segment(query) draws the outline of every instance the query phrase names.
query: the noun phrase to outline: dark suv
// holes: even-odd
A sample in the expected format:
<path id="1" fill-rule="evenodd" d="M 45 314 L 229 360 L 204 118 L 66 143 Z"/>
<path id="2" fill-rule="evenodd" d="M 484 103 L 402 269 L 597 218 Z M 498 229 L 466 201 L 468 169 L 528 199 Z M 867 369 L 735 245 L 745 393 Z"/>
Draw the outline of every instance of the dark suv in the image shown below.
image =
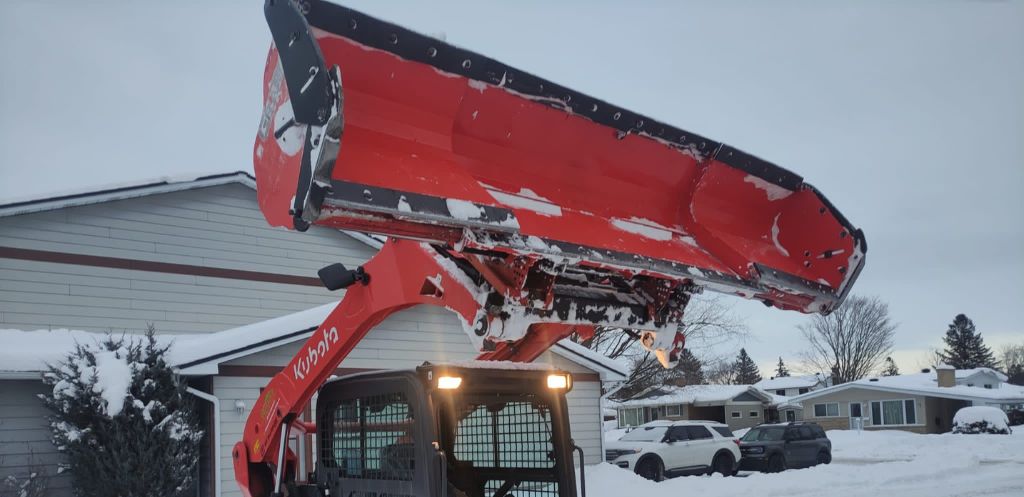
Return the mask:
<path id="1" fill-rule="evenodd" d="M 790 468 L 802 468 L 831 462 L 831 443 L 821 426 L 811 422 L 793 422 L 782 424 L 763 424 L 749 430 L 740 440 L 740 449 L 742 457 L 739 470 L 750 470 L 772 472 L 778 472 Z"/>

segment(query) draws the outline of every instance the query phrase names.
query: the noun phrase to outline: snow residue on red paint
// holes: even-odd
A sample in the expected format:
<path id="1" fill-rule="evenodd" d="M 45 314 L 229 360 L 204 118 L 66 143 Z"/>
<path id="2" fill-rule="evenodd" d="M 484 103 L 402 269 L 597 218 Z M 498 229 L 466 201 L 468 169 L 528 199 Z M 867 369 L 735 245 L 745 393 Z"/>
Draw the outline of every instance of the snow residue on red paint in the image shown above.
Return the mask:
<path id="1" fill-rule="evenodd" d="M 662 241 L 667 241 L 671 240 L 673 234 L 671 230 L 652 221 L 634 217 L 628 220 L 613 218 L 610 222 L 615 228 L 652 239 Z"/>
<path id="2" fill-rule="evenodd" d="M 771 231 L 772 240 L 775 246 L 780 253 L 785 257 L 789 257 L 789 253 L 782 245 L 779 240 L 780 229 L 778 225 L 778 221 L 781 214 L 777 214 L 774 219 Z"/>
<path id="3" fill-rule="evenodd" d="M 769 201 L 774 201 L 786 198 L 792 194 L 793 192 L 782 187 L 771 183 L 759 177 L 751 175 L 747 175 L 744 179 L 744 182 L 753 184 L 757 188 L 765 192 Z"/>

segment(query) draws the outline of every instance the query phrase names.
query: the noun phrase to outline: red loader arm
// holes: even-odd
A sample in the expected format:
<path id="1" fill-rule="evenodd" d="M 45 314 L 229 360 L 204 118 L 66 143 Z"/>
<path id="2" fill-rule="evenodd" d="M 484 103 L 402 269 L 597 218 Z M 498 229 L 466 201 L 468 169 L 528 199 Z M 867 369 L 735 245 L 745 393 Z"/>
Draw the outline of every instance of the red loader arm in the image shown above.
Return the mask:
<path id="1" fill-rule="evenodd" d="M 246 423 L 242 441 L 236 444 L 232 454 L 236 479 L 246 497 L 265 497 L 283 481 L 294 477 L 293 457 L 284 446 L 291 428 L 310 433 L 316 426 L 299 420 L 301 412 L 319 388 L 370 329 L 394 313 L 419 304 L 442 307 L 456 314 L 468 336 L 483 353 L 481 359 L 531 362 L 554 343 L 575 333 L 588 338 L 597 326 L 625 326 L 636 329 L 646 329 L 653 340 L 667 336 L 669 344 L 655 352 L 673 359 L 684 345 L 675 332 L 682 309 L 689 297 L 682 287 L 669 291 L 659 305 L 633 305 L 622 303 L 640 299 L 642 294 L 627 290 L 579 292 L 575 276 L 545 278 L 547 268 L 539 261 L 511 262 L 507 259 L 456 254 L 419 242 L 391 239 L 358 273 L 361 279 L 348 288 L 342 300 L 287 366 L 272 379 L 256 401 Z M 509 266 L 522 267 L 522 277 L 516 279 L 513 272 L 502 273 Z"/>

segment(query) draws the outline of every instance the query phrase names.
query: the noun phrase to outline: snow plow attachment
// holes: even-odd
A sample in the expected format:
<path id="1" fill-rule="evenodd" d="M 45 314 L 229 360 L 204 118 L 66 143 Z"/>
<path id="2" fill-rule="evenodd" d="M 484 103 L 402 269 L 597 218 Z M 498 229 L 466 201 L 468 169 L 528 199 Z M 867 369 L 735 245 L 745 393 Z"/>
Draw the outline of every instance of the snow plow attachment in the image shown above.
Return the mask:
<path id="1" fill-rule="evenodd" d="M 828 313 L 843 300 L 864 264 L 865 237 L 818 191 L 794 173 L 722 143 L 691 133 L 564 87 L 472 52 L 325 1 L 267 1 L 265 11 L 274 39 L 264 74 L 264 107 L 253 154 L 261 212 L 272 225 L 302 230 L 313 224 L 425 241 L 458 252 L 504 256 L 525 256 L 588 274 L 611 274 L 627 279 L 641 277 L 741 296 L 784 309 Z"/>

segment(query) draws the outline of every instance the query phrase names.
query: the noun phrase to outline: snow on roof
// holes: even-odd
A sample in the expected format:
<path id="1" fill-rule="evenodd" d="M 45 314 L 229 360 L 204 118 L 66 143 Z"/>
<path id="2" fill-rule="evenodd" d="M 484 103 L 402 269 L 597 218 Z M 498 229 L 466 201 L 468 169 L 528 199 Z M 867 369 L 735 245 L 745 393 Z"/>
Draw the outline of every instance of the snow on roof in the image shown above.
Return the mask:
<path id="1" fill-rule="evenodd" d="M 1008 380 L 1008 378 L 1005 374 L 993 369 L 985 367 L 981 367 L 977 368 L 955 370 L 955 377 L 958 379 L 965 379 L 980 373 L 988 373 L 996 376 L 999 380 L 1004 382 Z"/>
<path id="2" fill-rule="evenodd" d="M 168 355 L 168 363 L 181 369 L 182 374 L 216 374 L 219 363 L 306 338 L 315 331 L 337 304 L 329 303 L 311 309 L 214 333 L 196 334 L 157 335 L 158 342 L 172 345 Z M 0 371 L 0 377 L 31 377 L 46 369 L 46 365 L 58 362 L 73 349 L 76 342 L 97 342 L 103 340 L 107 334 L 66 329 L 25 331 L 9 329 L 0 329 Z M 564 340 L 552 348 L 552 352 L 593 370 L 615 376 L 611 381 L 621 381 L 626 374 L 620 364 L 568 340 Z M 538 368 L 551 369 L 546 364 Z"/>
<path id="3" fill-rule="evenodd" d="M 67 207 L 92 204 L 158 194 L 232 183 L 238 183 L 255 188 L 255 179 L 246 172 L 237 171 L 225 173 L 168 176 L 101 185 L 95 185 L 87 188 L 56 192 L 23 198 L 3 199 L 0 203 L 0 217 L 57 209 Z"/>
<path id="4" fill-rule="evenodd" d="M 586 365 L 591 366 L 595 363 L 600 366 L 621 377 L 612 380 L 615 381 L 623 381 L 629 374 L 629 367 L 618 360 L 609 358 L 602 354 L 574 342 L 569 339 L 564 339 L 556 343 L 552 350 L 566 358 L 578 362 L 581 358 L 588 361 Z"/>
<path id="5" fill-rule="evenodd" d="M 963 399 L 975 399 L 991 401 L 1024 401 L 1024 387 L 1005 383 L 996 388 L 987 389 L 980 386 L 971 387 L 964 385 L 958 385 L 950 387 L 938 387 L 937 382 L 937 376 L 935 372 L 931 372 L 871 378 L 867 378 L 811 392 L 791 398 L 790 401 L 800 401 L 855 387 L 939 397 Z"/>
<path id="6" fill-rule="evenodd" d="M 806 375 L 800 376 L 777 377 L 768 379 L 764 379 L 754 384 L 758 388 L 765 390 L 790 389 L 799 388 L 809 388 L 817 385 L 823 382 L 822 376 L 817 375 Z"/>
<path id="7" fill-rule="evenodd" d="M 644 407 L 671 404 L 694 404 L 726 402 L 744 393 L 748 393 L 767 400 L 771 400 L 771 396 L 755 387 L 747 385 L 688 385 L 686 386 L 663 386 L 653 390 L 654 394 L 614 403 L 622 407 Z"/>

